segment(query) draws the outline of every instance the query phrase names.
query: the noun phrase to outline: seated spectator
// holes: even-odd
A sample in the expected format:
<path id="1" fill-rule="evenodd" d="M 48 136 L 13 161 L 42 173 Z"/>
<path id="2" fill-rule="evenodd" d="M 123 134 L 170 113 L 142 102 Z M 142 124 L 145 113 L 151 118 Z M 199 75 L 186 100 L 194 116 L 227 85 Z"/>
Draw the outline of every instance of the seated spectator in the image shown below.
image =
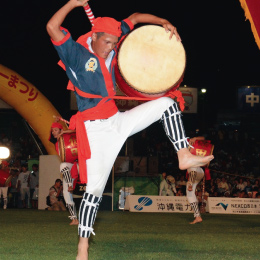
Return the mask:
<path id="1" fill-rule="evenodd" d="M 256 198 L 260 198 L 260 193 L 259 191 L 256 195 Z"/>
<path id="2" fill-rule="evenodd" d="M 258 189 L 260 188 L 259 184 L 259 180 L 257 178 L 252 186 L 253 190 L 255 187 Z"/>
<path id="3" fill-rule="evenodd" d="M 222 177 L 221 181 L 218 183 L 218 196 L 225 196 L 223 195 L 227 192 L 229 192 L 229 187 L 225 177 Z"/>
<path id="4" fill-rule="evenodd" d="M 241 190 L 238 194 L 238 197 L 241 198 L 247 198 L 247 196 L 245 190 L 242 191 Z"/>
<path id="5" fill-rule="evenodd" d="M 236 185 L 236 189 L 240 191 L 244 190 L 245 186 L 244 182 L 242 178 L 240 178 L 238 184 Z"/>
<path id="6" fill-rule="evenodd" d="M 254 187 L 252 191 L 252 198 L 256 198 L 257 193 L 259 193 L 259 188 L 255 187 Z"/>
<path id="7" fill-rule="evenodd" d="M 247 195 L 252 194 L 253 188 L 252 189 L 252 185 L 250 181 L 251 180 L 247 180 L 247 185 L 245 187 L 245 189 L 244 189 Z"/>
<path id="8" fill-rule="evenodd" d="M 175 194 L 177 193 L 175 183 L 175 178 L 173 176 L 169 175 L 169 177 L 168 175 L 166 179 L 167 181 L 168 186 L 167 195 L 170 196 L 174 196 L 174 192 Z"/>
<path id="9" fill-rule="evenodd" d="M 49 191 L 50 201 L 51 206 L 47 208 L 49 209 L 47 210 L 58 211 L 66 211 L 66 208 L 61 198 L 62 189 L 63 189 L 62 183 L 61 179 L 56 179 L 55 184 L 51 187 Z"/>
<path id="10" fill-rule="evenodd" d="M 181 175 L 179 180 L 177 181 L 176 182 L 176 188 L 178 192 L 181 188 L 181 192 L 179 193 L 184 193 L 182 194 L 186 195 L 186 182 L 184 176 L 185 175 Z"/>

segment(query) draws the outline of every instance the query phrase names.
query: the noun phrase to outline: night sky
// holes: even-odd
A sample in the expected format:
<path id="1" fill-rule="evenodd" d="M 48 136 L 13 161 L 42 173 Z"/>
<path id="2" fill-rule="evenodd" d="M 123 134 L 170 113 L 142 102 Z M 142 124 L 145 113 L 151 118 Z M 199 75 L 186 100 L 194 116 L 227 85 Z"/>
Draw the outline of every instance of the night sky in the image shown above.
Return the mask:
<path id="1" fill-rule="evenodd" d="M 208 96 L 209 110 L 214 111 L 220 109 L 234 109 L 236 105 L 236 90 L 238 86 L 253 85 L 260 85 L 260 50 L 255 42 L 249 21 L 245 21 L 244 11 L 241 6 L 239 0 L 205 1 L 175 0 L 162 0 L 155 3 L 147 0 L 131 1 L 109 1 L 91 0 L 89 3 L 95 16 L 110 16 L 118 20 L 122 20 L 135 12 L 147 12 L 165 18 L 175 25 L 181 37 L 187 56 L 187 62 L 183 84 L 191 87 L 208 88 Z M 66 2 L 59 0 L 33 1 L 28 0 L 24 1 L 8 1 L 8 3 L 1 3 L 0 24 L 1 35 L 0 40 L 0 63 L 18 73 L 38 88 L 54 105 L 61 114 L 66 114 L 69 109 L 69 91 L 66 91 L 67 79 L 65 72 L 57 65 L 59 59 L 46 31 L 46 25 L 51 16 Z M 66 19 L 63 26 L 68 28 L 75 40 L 81 35 L 89 31 L 91 26 L 82 8 L 76 8 Z"/>

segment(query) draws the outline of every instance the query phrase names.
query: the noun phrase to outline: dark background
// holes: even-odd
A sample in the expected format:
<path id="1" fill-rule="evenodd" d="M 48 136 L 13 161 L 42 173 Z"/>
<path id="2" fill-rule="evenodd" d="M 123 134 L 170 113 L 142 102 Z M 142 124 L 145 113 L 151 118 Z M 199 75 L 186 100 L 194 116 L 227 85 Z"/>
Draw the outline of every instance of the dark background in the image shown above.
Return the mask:
<path id="1" fill-rule="evenodd" d="M 245 21 L 244 11 L 241 6 L 239 0 L 205 1 L 175 0 L 162 0 L 155 3 L 147 0 L 131 1 L 109 1 L 91 0 L 89 3 L 95 16 L 111 16 L 118 20 L 124 19 L 134 12 L 147 12 L 167 19 L 176 26 L 181 37 L 187 56 L 187 64 L 183 84 L 192 87 L 208 89 L 206 101 L 204 101 L 204 109 L 205 117 L 214 121 L 220 111 L 236 110 L 236 99 L 237 87 L 248 85 L 260 85 L 260 50 L 255 42 L 249 21 Z M 46 31 L 46 25 L 51 16 L 67 1 L 61 0 L 55 0 L 37 1 L 27 0 L 25 1 L 13 1 L 1 3 L 0 24 L 1 35 L 0 40 L 0 63 L 18 73 L 38 88 L 53 104 L 63 117 L 67 118 L 70 113 L 69 108 L 69 93 L 66 89 L 67 79 L 65 72 L 57 65 L 59 59 Z M 68 28 L 75 40 L 81 35 L 89 31 L 91 27 L 82 7 L 72 10 L 62 26 Z"/>

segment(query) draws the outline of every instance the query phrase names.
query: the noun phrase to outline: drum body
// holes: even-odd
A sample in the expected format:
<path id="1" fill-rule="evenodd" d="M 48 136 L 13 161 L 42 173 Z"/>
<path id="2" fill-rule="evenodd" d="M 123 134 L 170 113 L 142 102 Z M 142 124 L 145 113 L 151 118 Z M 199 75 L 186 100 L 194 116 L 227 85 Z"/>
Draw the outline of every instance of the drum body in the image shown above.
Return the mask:
<path id="1" fill-rule="evenodd" d="M 212 155 L 214 147 L 214 145 L 210 143 L 212 142 L 208 140 L 196 140 L 193 146 L 195 148 L 191 148 L 190 151 L 193 154 L 199 156 L 207 156 Z"/>
<path id="2" fill-rule="evenodd" d="M 56 148 L 60 157 L 62 162 L 68 162 L 73 163 L 78 159 L 77 142 L 76 137 L 76 133 L 72 133 L 68 134 L 63 134 L 59 139 L 57 143 L 59 144 L 57 145 L 56 143 Z"/>
<path id="3" fill-rule="evenodd" d="M 0 187 L 9 187 L 10 181 L 11 183 L 12 175 L 2 170 L 0 170 Z"/>
<path id="4" fill-rule="evenodd" d="M 116 81 L 119 87 L 127 96 L 140 97 L 158 97 L 165 96 L 169 91 L 173 91 L 179 87 L 183 77 L 186 65 L 186 56 L 184 48 L 181 42 L 176 40 L 175 34 L 170 41 L 169 37 L 169 33 L 166 33 L 164 28 L 156 25 L 146 25 L 136 29 L 131 32 L 121 41 L 117 58 L 117 63 L 115 67 L 115 71 Z"/>

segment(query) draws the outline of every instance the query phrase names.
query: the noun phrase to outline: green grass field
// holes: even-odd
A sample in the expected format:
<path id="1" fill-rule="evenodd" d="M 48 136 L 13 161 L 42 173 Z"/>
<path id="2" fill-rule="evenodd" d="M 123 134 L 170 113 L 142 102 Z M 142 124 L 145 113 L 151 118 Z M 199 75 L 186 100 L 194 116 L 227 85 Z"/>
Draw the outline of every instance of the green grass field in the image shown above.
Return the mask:
<path id="1" fill-rule="evenodd" d="M 107 211 L 99 211 L 94 228 L 96 235 L 91 237 L 90 242 L 89 260 L 149 260 L 192 259 L 235 259 L 239 260 L 248 259 L 260 259 L 260 215 L 231 215 L 203 214 L 203 222 L 194 226 L 188 224 L 193 218 L 192 214 L 182 213 L 136 213 L 117 211 L 113 212 Z M 56 212 L 32 210 L 12 209 L 4 210 L 0 209 L 0 260 L 43 260 L 47 259 L 64 260 L 75 259 L 78 239 L 76 226 L 69 226 L 68 212 Z"/>

